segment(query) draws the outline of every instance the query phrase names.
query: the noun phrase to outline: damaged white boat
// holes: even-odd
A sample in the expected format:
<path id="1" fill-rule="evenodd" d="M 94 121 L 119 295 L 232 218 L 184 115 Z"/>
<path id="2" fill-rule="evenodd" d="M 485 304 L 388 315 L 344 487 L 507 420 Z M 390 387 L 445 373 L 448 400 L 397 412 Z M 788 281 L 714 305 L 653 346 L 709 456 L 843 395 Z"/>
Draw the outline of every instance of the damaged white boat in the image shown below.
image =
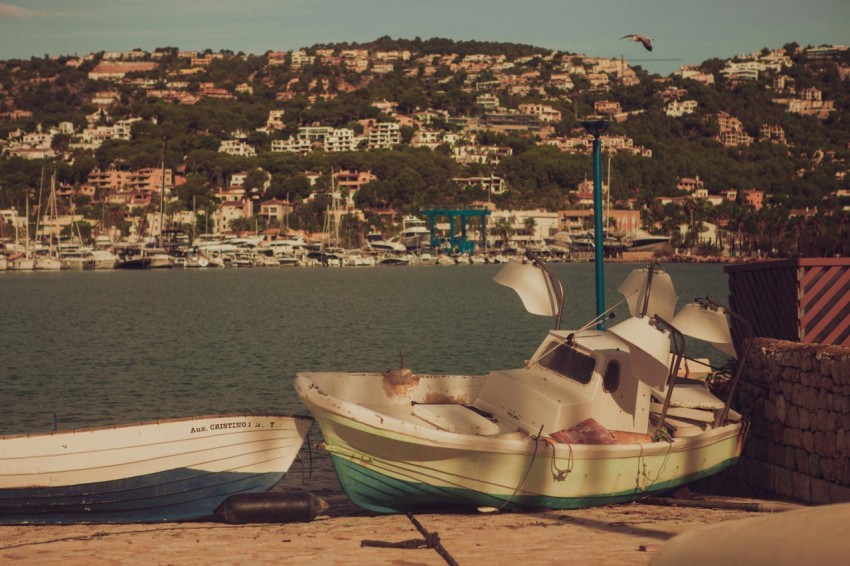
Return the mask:
<path id="1" fill-rule="evenodd" d="M 630 306 L 631 317 L 605 331 L 599 317 L 580 330 L 559 329 L 563 298 L 561 283 L 532 256 L 527 263 L 510 262 L 494 279 L 515 289 L 529 312 L 557 317 L 555 324 L 523 368 L 494 370 L 485 375 L 423 375 L 402 367 L 382 373 L 299 373 L 295 385 L 298 395 L 317 420 L 343 489 L 358 506 L 377 512 L 407 512 L 446 507 L 547 508 L 568 509 L 630 501 L 710 476 L 735 462 L 741 452 L 746 430 L 742 417 L 729 407 L 742 364 L 731 378 L 729 399 L 719 400 L 702 380 L 676 379 L 684 358 L 684 333 L 707 341 L 735 356 L 728 311 L 711 298 L 698 299 L 674 315 L 676 296 L 669 276 L 657 265 L 634 271 L 620 287 Z"/>

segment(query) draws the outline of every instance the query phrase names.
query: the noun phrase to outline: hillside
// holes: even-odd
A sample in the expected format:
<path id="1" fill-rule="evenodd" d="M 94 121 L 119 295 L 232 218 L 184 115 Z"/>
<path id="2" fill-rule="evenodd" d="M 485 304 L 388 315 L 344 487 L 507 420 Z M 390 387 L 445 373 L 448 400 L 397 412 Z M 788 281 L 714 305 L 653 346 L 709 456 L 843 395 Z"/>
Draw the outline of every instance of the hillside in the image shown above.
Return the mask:
<path id="1" fill-rule="evenodd" d="M 582 184 L 591 176 L 589 139 L 578 121 L 590 115 L 607 114 L 614 122 L 605 137 L 607 178 L 614 208 L 639 208 L 648 228 L 673 232 L 679 224 L 709 221 L 750 236 L 750 246 L 774 248 L 787 236 L 797 252 L 846 253 L 847 158 L 850 151 L 849 51 L 843 47 L 802 47 L 792 43 L 773 50 L 766 48 L 742 60 L 709 60 L 665 78 L 619 61 L 508 43 L 460 42 L 438 38 L 407 40 L 384 37 L 367 44 L 327 44 L 284 53 L 187 53 L 170 46 L 152 52 L 100 53 L 87 56 L 0 62 L 0 207 L 23 211 L 27 195 L 41 186 L 43 163 L 48 162 L 68 198 L 92 225 L 104 222 L 107 194 L 90 186 L 92 171 L 158 168 L 164 141 L 166 167 L 176 172 L 171 210 L 201 210 L 212 216 L 221 202 L 216 194 L 233 184 L 234 175 L 247 173 L 246 200 L 282 199 L 294 204 L 293 226 L 314 230 L 321 227 L 324 201 L 307 197 L 331 185 L 330 171 L 366 171 L 375 178 L 355 188 L 359 227 L 387 228 L 382 212 L 415 213 L 427 206 L 468 206 L 487 199 L 499 208 L 561 210 L 583 206 Z M 814 221 L 827 236 L 807 240 L 798 233 Z"/>

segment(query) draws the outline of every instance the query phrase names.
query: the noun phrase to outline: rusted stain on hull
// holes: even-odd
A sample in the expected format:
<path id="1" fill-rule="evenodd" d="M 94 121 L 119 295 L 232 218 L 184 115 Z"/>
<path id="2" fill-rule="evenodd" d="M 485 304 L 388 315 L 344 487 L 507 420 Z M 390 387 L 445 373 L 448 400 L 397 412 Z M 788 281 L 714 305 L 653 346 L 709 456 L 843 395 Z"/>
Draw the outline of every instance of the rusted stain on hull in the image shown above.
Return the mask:
<path id="1" fill-rule="evenodd" d="M 418 386 L 420 377 L 412 372 L 409 368 L 391 368 L 384 372 L 382 383 L 385 394 L 389 397 L 404 396 L 408 394 Z"/>

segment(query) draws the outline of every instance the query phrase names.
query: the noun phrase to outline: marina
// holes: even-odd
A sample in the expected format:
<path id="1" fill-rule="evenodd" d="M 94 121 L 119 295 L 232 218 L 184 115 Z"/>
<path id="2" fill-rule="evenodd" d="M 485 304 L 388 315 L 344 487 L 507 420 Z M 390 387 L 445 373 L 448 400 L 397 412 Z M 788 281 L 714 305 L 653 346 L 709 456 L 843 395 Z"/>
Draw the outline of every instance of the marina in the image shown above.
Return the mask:
<path id="1" fill-rule="evenodd" d="M 43 246 L 25 246 L 9 242 L 0 244 L 0 272 L 127 269 L 271 267 L 359 267 L 381 265 L 462 265 L 474 263 L 504 263 L 522 252 L 516 248 L 487 250 L 470 247 L 461 252 L 451 247 L 432 249 L 430 245 L 422 245 L 422 238 L 428 238 L 427 228 L 413 227 L 390 240 L 384 240 L 380 234 L 369 234 L 363 247 L 352 249 L 328 245 L 323 241 L 308 241 L 297 235 L 287 235 L 272 239 L 256 236 L 200 237 L 190 244 L 181 239 L 163 243 L 151 242 L 147 245 L 125 242 L 90 247 L 67 241 L 50 250 Z M 584 262 L 592 260 L 592 251 L 576 246 L 568 247 L 548 246 L 541 242 L 543 248 L 534 248 L 552 262 Z"/>

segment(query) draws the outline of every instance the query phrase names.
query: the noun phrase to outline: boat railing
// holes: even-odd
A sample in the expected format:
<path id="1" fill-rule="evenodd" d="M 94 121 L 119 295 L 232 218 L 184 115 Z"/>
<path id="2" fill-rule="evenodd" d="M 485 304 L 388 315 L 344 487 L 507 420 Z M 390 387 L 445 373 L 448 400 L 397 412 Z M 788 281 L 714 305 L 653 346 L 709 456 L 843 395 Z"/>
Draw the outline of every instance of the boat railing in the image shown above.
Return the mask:
<path id="1" fill-rule="evenodd" d="M 664 428 L 664 424 L 668 410 L 670 406 L 675 386 L 676 376 L 678 375 L 681 363 L 684 356 L 685 344 L 684 335 L 676 328 L 671 324 L 656 314 L 652 318 L 656 327 L 660 330 L 667 330 L 671 335 L 674 349 L 670 364 L 668 368 L 668 374 L 666 382 L 666 393 L 663 405 L 657 421 L 655 436 L 657 440 Z"/>
<path id="2" fill-rule="evenodd" d="M 748 358 L 750 349 L 753 341 L 754 333 L 752 326 L 747 320 L 735 312 L 726 307 L 711 297 L 707 295 L 703 300 L 717 308 L 723 308 L 739 325 L 740 330 L 745 334 L 741 341 L 735 344 L 737 356 L 737 361 L 734 374 L 730 383 L 725 402 L 724 407 L 718 416 L 715 422 L 715 426 L 722 426 L 728 423 L 728 417 L 737 387 L 740 381 L 744 366 Z"/>

